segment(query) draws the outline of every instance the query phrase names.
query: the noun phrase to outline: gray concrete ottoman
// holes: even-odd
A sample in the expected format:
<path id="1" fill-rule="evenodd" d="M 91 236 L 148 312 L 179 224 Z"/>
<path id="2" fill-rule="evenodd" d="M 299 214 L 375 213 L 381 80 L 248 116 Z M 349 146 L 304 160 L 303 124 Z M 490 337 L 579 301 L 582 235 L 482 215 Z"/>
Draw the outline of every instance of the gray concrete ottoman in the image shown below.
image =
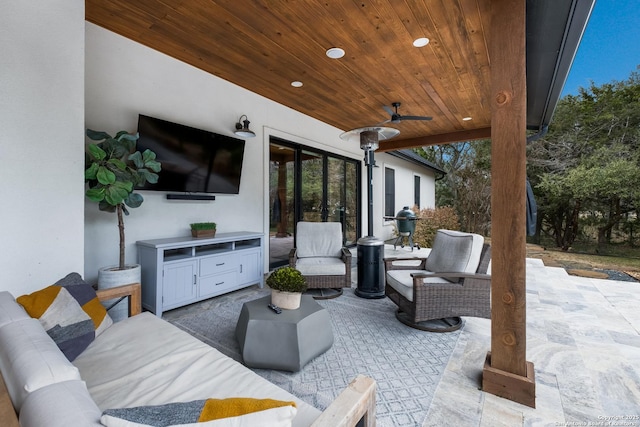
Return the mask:
<path id="1" fill-rule="evenodd" d="M 295 310 L 283 310 L 279 315 L 267 307 L 270 302 L 270 296 L 244 303 L 236 327 L 236 336 L 245 365 L 249 367 L 273 369 L 297 372 L 306 364 L 314 358 L 328 350 L 332 346 L 334 339 L 328 312 L 315 301 L 312 296 L 303 295 L 300 308 Z"/>

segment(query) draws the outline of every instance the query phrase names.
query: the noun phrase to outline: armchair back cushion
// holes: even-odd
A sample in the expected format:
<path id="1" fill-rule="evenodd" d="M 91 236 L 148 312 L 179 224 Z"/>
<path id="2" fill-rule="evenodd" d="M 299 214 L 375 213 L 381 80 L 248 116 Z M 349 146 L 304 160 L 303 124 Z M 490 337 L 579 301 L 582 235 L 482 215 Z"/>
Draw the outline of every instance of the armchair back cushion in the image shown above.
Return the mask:
<path id="1" fill-rule="evenodd" d="M 297 227 L 296 242 L 297 258 L 318 257 L 333 257 L 340 258 L 342 246 L 342 230 L 341 223 L 337 222 L 298 222 Z"/>
<path id="2" fill-rule="evenodd" d="M 436 232 L 432 249 L 426 261 L 425 270 L 435 272 L 456 272 L 475 273 L 480 261 L 484 239 L 481 235 L 460 232 L 458 231 L 441 229 Z"/>

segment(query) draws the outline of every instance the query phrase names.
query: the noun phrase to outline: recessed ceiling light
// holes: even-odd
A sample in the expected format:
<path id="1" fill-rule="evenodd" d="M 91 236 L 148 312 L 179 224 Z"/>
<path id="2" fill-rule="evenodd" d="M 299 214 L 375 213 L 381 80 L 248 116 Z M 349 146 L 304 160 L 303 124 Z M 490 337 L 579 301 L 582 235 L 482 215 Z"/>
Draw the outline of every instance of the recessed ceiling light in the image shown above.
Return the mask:
<path id="1" fill-rule="evenodd" d="M 342 58 L 345 54 L 345 53 L 344 49 L 334 47 L 329 49 L 326 52 L 326 54 L 329 58 L 336 59 Z"/>
<path id="2" fill-rule="evenodd" d="M 461 119 L 464 121 L 468 121 L 472 120 L 472 117 L 465 117 Z"/>
<path id="3" fill-rule="evenodd" d="M 292 81 L 291 84 L 291 86 L 298 88 L 303 86 L 303 83 L 300 81 Z"/>
<path id="4" fill-rule="evenodd" d="M 426 46 L 429 42 L 429 39 L 425 37 L 421 37 L 423 38 L 417 38 L 417 39 L 413 41 L 413 46 L 418 47 L 422 47 Z"/>

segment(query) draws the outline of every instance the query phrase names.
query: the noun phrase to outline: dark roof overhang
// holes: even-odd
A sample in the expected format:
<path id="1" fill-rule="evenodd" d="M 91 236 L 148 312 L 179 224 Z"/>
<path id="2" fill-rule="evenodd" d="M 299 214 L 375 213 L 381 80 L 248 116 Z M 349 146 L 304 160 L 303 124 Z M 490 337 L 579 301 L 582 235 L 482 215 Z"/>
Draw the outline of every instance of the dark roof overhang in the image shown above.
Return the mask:
<path id="1" fill-rule="evenodd" d="M 527 99 L 527 128 L 531 130 L 542 130 L 549 125 L 566 80 L 594 5 L 596 0 L 527 0 L 527 35 L 526 39 Z"/>

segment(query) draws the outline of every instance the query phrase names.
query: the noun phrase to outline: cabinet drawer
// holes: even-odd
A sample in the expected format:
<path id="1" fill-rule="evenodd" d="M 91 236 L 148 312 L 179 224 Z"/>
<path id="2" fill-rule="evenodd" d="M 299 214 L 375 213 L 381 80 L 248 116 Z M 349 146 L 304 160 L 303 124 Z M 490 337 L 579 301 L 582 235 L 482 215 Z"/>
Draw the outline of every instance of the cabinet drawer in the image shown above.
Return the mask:
<path id="1" fill-rule="evenodd" d="M 233 255 L 219 255 L 211 257 L 203 258 L 200 261 L 200 270 L 199 274 L 201 277 L 210 275 L 215 274 L 219 274 L 226 271 L 231 270 L 236 268 L 237 263 Z"/>
<path id="2" fill-rule="evenodd" d="M 225 273 L 200 278 L 199 287 L 199 297 L 215 296 L 223 293 L 237 286 L 237 275 L 236 271 L 229 271 Z"/>

